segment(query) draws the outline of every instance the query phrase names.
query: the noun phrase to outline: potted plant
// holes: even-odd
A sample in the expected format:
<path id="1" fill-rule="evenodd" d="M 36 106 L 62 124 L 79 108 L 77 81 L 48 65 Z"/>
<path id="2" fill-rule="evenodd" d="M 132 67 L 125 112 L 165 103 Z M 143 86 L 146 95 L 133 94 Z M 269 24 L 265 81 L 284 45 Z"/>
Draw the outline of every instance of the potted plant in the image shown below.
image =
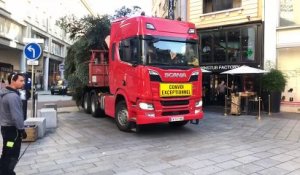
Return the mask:
<path id="1" fill-rule="evenodd" d="M 272 69 L 262 77 L 263 100 L 265 109 L 267 112 L 269 109 L 269 102 L 268 95 L 270 95 L 270 112 L 277 113 L 275 112 L 280 112 L 280 107 L 281 95 L 282 90 L 283 92 L 287 82 L 286 78 L 280 70 Z"/>

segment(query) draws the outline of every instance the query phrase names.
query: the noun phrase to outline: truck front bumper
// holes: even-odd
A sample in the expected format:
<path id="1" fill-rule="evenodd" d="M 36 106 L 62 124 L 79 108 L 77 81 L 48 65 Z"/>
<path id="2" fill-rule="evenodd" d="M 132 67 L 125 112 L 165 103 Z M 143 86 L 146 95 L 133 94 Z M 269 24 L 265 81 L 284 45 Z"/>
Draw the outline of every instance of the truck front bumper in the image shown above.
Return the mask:
<path id="1" fill-rule="evenodd" d="M 163 116 L 159 116 L 155 115 L 155 112 L 148 111 L 144 111 L 144 114 L 138 114 L 134 117 L 131 119 L 137 123 L 135 124 L 146 124 L 163 123 L 174 122 L 192 120 L 199 119 L 199 120 L 203 118 L 203 111 L 199 109 L 195 115 L 195 113 L 189 114 L 175 115 Z"/>

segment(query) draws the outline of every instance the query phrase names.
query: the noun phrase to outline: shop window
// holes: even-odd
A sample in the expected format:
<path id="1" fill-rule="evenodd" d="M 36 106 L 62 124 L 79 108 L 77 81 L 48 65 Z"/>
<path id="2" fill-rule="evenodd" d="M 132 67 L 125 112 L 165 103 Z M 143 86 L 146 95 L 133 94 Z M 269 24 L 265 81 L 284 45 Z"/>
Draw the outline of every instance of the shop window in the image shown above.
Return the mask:
<path id="1" fill-rule="evenodd" d="M 300 18 L 298 17 L 300 14 L 300 1 L 298 0 L 281 0 L 280 3 L 280 26 L 289 26 L 300 25 Z"/>
<path id="2" fill-rule="evenodd" d="M 259 49 L 259 43 L 257 43 L 257 27 L 255 26 L 247 27 L 229 28 L 220 30 L 202 31 L 199 32 L 200 40 L 200 57 L 202 63 L 230 63 L 249 62 L 253 62 L 260 59 L 255 57 L 259 55 Z"/>
<path id="3" fill-rule="evenodd" d="M 227 47 L 228 54 L 228 58 L 229 62 L 238 62 L 240 57 L 240 30 L 232 30 L 227 32 L 227 40 L 228 40 L 227 44 L 228 48 Z"/>
<path id="4" fill-rule="evenodd" d="M 226 51 L 227 46 L 226 41 L 226 36 L 224 31 L 218 31 L 220 32 L 215 32 L 214 35 L 214 45 L 213 50 L 214 48 L 214 54 L 215 62 L 225 62 L 226 60 L 227 51 Z"/>
<path id="5" fill-rule="evenodd" d="M 203 3 L 203 13 L 209 13 L 219 11 L 226 10 L 239 7 L 241 6 L 241 0 L 204 0 Z"/>
<path id="6" fill-rule="evenodd" d="M 254 28 L 245 28 L 241 30 L 241 37 L 242 43 L 241 41 L 242 57 L 242 61 L 247 62 L 251 62 L 255 60 L 255 33 L 256 33 Z"/>
<path id="7" fill-rule="evenodd" d="M 201 40 L 201 48 L 200 46 L 201 59 L 203 63 L 211 63 L 213 62 L 212 49 L 213 35 L 210 33 L 206 34 L 200 34 Z"/>

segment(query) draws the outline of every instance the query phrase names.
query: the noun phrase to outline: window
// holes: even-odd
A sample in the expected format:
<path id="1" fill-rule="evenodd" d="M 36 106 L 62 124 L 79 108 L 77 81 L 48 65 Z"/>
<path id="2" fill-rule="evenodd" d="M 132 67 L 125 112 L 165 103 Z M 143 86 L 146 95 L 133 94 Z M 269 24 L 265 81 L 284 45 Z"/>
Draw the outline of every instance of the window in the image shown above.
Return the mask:
<path id="1" fill-rule="evenodd" d="M 209 63 L 213 62 L 212 57 L 212 49 L 213 35 L 210 33 L 205 34 L 205 33 L 199 36 L 201 36 L 201 46 L 202 46 L 200 50 L 201 55 L 202 59 L 202 62 L 205 63 Z"/>
<path id="2" fill-rule="evenodd" d="M 241 30 L 241 35 L 242 43 L 241 41 L 242 53 L 242 61 L 248 62 L 250 61 L 254 61 L 255 59 L 255 29 L 253 28 L 245 28 Z"/>
<path id="3" fill-rule="evenodd" d="M 298 0 L 281 0 L 280 3 L 280 26 L 289 26 L 300 25 L 300 18 L 298 17 L 300 14 L 299 8 L 300 6 L 300 1 Z"/>
<path id="4" fill-rule="evenodd" d="M 52 50 L 54 54 L 59 56 L 63 56 L 63 45 L 60 44 L 53 41 L 52 44 Z"/>
<path id="5" fill-rule="evenodd" d="M 49 51 L 49 38 L 46 37 L 38 33 L 34 32 L 32 32 L 32 37 L 34 38 L 43 39 L 44 41 L 44 49 L 45 51 Z"/>
<path id="6" fill-rule="evenodd" d="M 12 40 L 19 41 L 19 43 L 22 39 L 22 28 L 19 24 L 15 23 L 11 20 L 9 19 L 5 19 L 5 18 L 0 16 L 0 35 L 1 35 L 8 38 Z"/>
<path id="7" fill-rule="evenodd" d="M 203 13 L 207 13 L 219 11 L 235 8 L 240 7 L 241 5 L 241 0 L 204 0 L 203 3 Z"/>
<path id="8" fill-rule="evenodd" d="M 214 49 L 214 57 L 216 62 L 225 62 L 226 60 L 227 47 L 226 40 L 226 36 L 224 31 L 218 31 L 220 32 L 215 32 L 214 35 L 214 39 L 215 37 L 214 41 L 215 41 L 213 49 Z"/>
<path id="9" fill-rule="evenodd" d="M 121 41 L 120 45 L 119 50 L 120 59 L 125 62 L 133 63 L 135 62 L 136 64 L 139 60 L 140 56 L 138 53 L 138 42 L 137 38 L 131 38 Z"/>
<path id="10" fill-rule="evenodd" d="M 227 63 L 250 62 L 254 62 L 260 59 L 255 57 L 260 56 L 260 49 L 259 44 L 260 44 L 257 40 L 257 34 L 258 34 L 257 30 L 262 31 L 257 25 L 253 26 L 232 27 L 207 31 L 199 31 L 200 41 L 200 59 L 202 63 Z"/>
<path id="11" fill-rule="evenodd" d="M 240 53 L 240 30 L 231 30 L 233 31 L 228 31 L 227 36 L 227 44 L 228 58 L 230 62 L 235 62 L 239 61 Z"/>
<path id="12" fill-rule="evenodd" d="M 176 66 L 189 66 L 193 67 L 195 66 L 199 66 L 198 47 L 198 45 L 196 41 L 180 41 L 164 40 L 156 38 L 157 39 L 149 40 L 145 40 L 144 39 L 145 43 L 143 48 L 145 52 L 145 64 L 155 66 L 163 66 L 167 65 Z"/>

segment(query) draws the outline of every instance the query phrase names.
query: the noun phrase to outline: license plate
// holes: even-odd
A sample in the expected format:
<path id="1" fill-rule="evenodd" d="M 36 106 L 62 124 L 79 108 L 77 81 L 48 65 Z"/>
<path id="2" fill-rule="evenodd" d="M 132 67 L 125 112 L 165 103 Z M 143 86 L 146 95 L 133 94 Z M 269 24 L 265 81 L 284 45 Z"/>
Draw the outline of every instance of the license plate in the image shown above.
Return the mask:
<path id="1" fill-rule="evenodd" d="M 192 84 L 188 83 L 177 84 L 173 83 L 161 83 L 160 86 L 160 97 L 170 97 L 187 96 L 191 96 L 192 94 Z"/>
<path id="2" fill-rule="evenodd" d="M 182 116 L 178 117 L 172 117 L 170 118 L 170 122 L 183 121 L 184 119 L 184 117 Z"/>

